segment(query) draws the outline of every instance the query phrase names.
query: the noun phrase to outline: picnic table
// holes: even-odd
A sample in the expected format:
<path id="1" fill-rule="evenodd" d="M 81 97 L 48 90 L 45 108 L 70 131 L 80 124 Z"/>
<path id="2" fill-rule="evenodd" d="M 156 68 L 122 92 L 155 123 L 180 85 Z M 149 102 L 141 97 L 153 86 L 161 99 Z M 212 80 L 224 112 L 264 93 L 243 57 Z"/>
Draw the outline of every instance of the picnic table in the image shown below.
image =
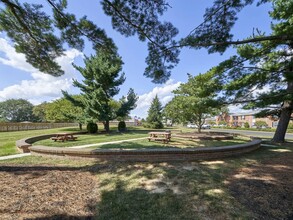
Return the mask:
<path id="1" fill-rule="evenodd" d="M 62 141 L 62 142 L 71 140 L 75 140 L 78 138 L 72 135 L 74 134 L 66 133 L 59 133 L 57 134 L 56 135 L 56 136 L 51 138 L 51 140 L 58 141 Z"/>
<path id="2" fill-rule="evenodd" d="M 148 140 L 150 141 L 152 140 L 159 141 L 163 141 L 164 143 L 168 143 L 170 141 L 171 137 L 171 132 L 149 132 L 149 136 Z"/>

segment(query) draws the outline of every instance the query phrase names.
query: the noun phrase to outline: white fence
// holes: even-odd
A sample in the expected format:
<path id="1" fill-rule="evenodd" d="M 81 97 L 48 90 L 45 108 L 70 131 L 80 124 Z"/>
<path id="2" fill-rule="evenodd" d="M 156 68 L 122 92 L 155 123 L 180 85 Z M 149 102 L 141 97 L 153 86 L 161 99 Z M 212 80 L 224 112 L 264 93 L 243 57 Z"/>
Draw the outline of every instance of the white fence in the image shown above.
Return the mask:
<path id="1" fill-rule="evenodd" d="M 48 129 L 64 127 L 69 127 L 78 126 L 78 124 L 76 123 L 0 123 L 0 132 L 11 131 L 16 131 L 33 130 Z"/>

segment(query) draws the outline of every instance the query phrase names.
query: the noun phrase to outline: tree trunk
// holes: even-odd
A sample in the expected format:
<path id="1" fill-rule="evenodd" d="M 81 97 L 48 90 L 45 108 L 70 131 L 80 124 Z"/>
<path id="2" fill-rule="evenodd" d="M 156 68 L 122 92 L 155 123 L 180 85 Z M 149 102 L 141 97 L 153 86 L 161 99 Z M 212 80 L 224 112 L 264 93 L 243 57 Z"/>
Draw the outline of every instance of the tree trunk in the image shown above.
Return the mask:
<path id="1" fill-rule="evenodd" d="M 281 143 L 285 142 L 285 137 L 287 129 L 291 116 L 293 107 L 293 103 L 291 99 L 290 101 L 285 101 L 283 104 L 281 111 L 281 113 L 278 125 L 273 138 L 272 141 L 272 142 Z M 290 94 L 291 93 L 293 92 L 293 82 L 288 82 L 287 90 Z"/>
<path id="2" fill-rule="evenodd" d="M 106 121 L 102 124 L 104 124 L 104 128 L 106 132 L 109 132 L 110 130 L 109 124 L 109 120 Z"/>
<path id="3" fill-rule="evenodd" d="M 79 129 L 82 130 L 82 123 L 79 123 Z"/>
<path id="4" fill-rule="evenodd" d="M 282 108 L 282 109 L 279 122 L 273 138 L 272 141 L 272 142 L 281 143 L 285 142 L 285 137 L 288 125 L 291 117 L 292 111 L 292 109 L 288 107 L 286 108 Z"/>

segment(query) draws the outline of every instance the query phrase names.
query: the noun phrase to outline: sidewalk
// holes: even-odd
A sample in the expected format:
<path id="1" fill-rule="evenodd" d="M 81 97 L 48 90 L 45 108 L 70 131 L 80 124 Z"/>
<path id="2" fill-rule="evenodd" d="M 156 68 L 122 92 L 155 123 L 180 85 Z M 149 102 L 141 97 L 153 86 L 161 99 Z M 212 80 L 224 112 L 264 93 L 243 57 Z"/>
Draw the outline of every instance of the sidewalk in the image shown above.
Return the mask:
<path id="1" fill-rule="evenodd" d="M 106 142 L 94 144 L 83 145 L 71 147 L 68 148 L 74 148 L 78 149 L 90 147 L 95 146 L 99 146 L 109 144 L 113 144 L 125 142 L 131 141 L 142 140 L 147 138 L 148 137 L 144 137 L 142 138 L 138 138 L 132 139 L 122 140 L 118 141 Z"/>
<path id="2" fill-rule="evenodd" d="M 2 156 L 1 155 L 0 160 L 6 160 L 10 159 L 19 158 L 27 156 L 30 156 L 32 154 L 30 153 L 20 153 L 22 154 L 18 154 L 6 156 Z"/>

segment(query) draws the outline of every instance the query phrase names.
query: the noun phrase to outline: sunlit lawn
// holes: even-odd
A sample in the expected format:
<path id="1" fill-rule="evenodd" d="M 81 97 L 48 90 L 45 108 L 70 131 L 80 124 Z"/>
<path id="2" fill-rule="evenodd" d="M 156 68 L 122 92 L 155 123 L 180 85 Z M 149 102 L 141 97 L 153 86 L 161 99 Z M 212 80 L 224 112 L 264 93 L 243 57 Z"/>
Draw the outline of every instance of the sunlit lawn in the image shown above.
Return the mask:
<path id="1" fill-rule="evenodd" d="M 49 139 L 44 141 L 36 142 L 39 144 L 43 144 L 47 146 L 64 146 L 64 147 L 81 145 L 88 144 L 104 142 L 118 140 L 130 139 L 134 138 L 145 137 L 147 136 L 148 131 L 141 127 L 128 128 L 134 132 L 120 133 L 117 132 L 117 127 L 113 126 L 112 125 L 110 134 L 103 134 L 83 136 L 78 137 L 77 141 L 59 142 L 55 142 Z M 17 149 L 15 143 L 17 140 L 29 137 L 48 134 L 69 132 L 78 132 L 80 131 L 78 127 L 74 127 L 70 128 L 62 128 L 52 129 L 34 130 L 22 131 L 4 132 L 0 132 L 0 156 L 4 156 L 9 155 L 20 153 Z M 99 125 L 99 129 L 102 130 L 102 125 Z"/>
<path id="2" fill-rule="evenodd" d="M 56 129 L 52 129 L 34 130 L 22 131 L 4 132 L 0 132 L 0 156 L 10 155 L 13 154 L 20 153 L 16 148 L 15 142 L 20 139 L 26 138 L 27 137 L 31 137 L 39 135 L 56 133 L 61 132 L 76 132 L 80 130 L 77 128 L 58 128 Z"/>
<path id="3" fill-rule="evenodd" d="M 94 149 L 109 149 L 113 148 L 126 149 L 141 149 L 162 148 L 187 148 L 208 147 L 215 147 L 232 145 L 237 144 L 241 144 L 245 143 L 249 141 L 249 139 L 244 137 L 236 137 L 232 140 L 224 140 L 220 141 L 214 140 L 195 140 L 197 139 L 192 140 L 172 137 L 170 142 L 165 144 L 163 142 L 159 141 L 148 141 L 148 139 L 141 140 L 129 141 L 121 143 L 110 144 L 106 144 L 98 146 L 93 146 L 89 148 Z"/>
<path id="4" fill-rule="evenodd" d="M 122 133 L 117 132 L 117 127 L 111 127 L 111 131 L 109 134 L 101 132 L 97 134 L 90 134 L 76 135 L 78 138 L 74 141 L 65 141 L 67 142 L 54 141 L 50 139 L 39 141 L 34 143 L 34 145 L 39 145 L 61 147 L 68 147 L 92 144 L 97 144 L 107 142 L 117 141 L 140 138 L 148 137 L 148 132 L 151 131 L 146 129 L 142 127 L 129 128 L 129 131 Z M 175 147 L 183 148 L 188 147 L 204 147 L 217 146 L 230 145 L 234 144 L 243 143 L 248 140 L 244 138 L 238 138 L 234 140 L 220 141 L 201 141 L 182 139 L 177 138 L 173 138 L 169 144 L 164 144 L 160 142 L 156 142 L 145 140 L 140 140 L 115 144 L 110 144 L 98 146 L 100 148 L 123 148 L 127 149 L 140 148 Z M 76 127 L 77 128 L 65 128 L 37 130 L 22 131 L 8 132 L 0 132 L 0 156 L 10 155 L 19 153 L 20 152 L 16 149 L 15 142 L 20 139 L 40 135 L 57 133 L 62 132 L 77 132 L 80 130 Z M 174 127 L 172 128 L 166 128 L 162 130 L 168 129 L 174 132 L 183 129 L 183 131 L 194 131 L 194 130 L 183 128 Z M 97 148 L 97 146 L 93 146 L 95 147 L 90 148 Z"/>

